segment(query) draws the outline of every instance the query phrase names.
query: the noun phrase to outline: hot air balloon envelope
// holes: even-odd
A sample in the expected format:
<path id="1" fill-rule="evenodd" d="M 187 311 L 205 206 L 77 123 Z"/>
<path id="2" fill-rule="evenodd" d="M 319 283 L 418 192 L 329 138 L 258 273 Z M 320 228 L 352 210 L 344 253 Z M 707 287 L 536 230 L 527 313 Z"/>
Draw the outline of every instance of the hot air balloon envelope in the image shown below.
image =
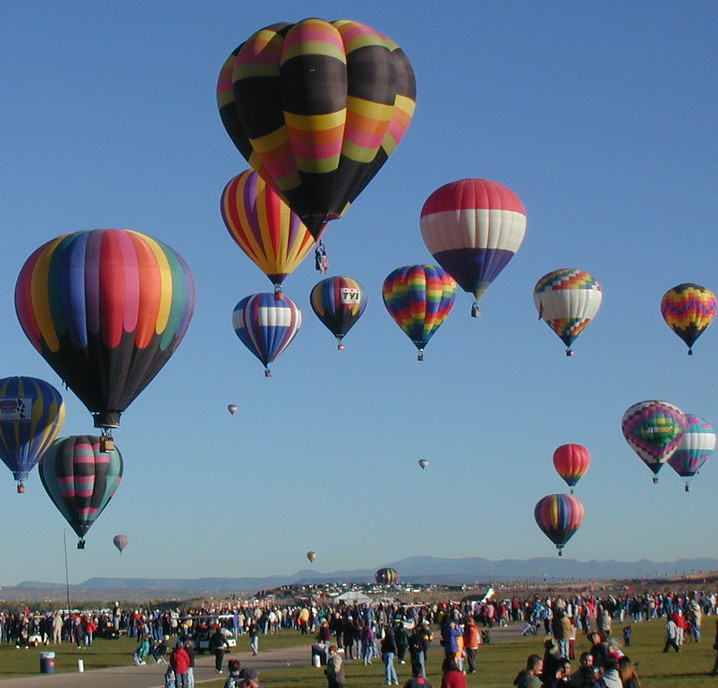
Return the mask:
<path id="1" fill-rule="evenodd" d="M 385 567 L 377 570 L 375 574 L 375 581 L 379 584 L 392 584 L 398 582 L 399 578 L 399 574 L 394 568 Z"/>
<path id="2" fill-rule="evenodd" d="M 129 543 L 129 536 L 122 534 L 113 536 L 113 543 L 116 548 L 121 552 L 126 548 Z"/>
<path id="3" fill-rule="evenodd" d="M 692 356 L 692 347 L 695 342 L 712 322 L 716 313 L 716 298 L 712 291 L 699 285 L 691 283 L 683 283 L 669 290 L 662 298 L 660 306 L 662 315 L 667 324 L 689 347 L 688 354 Z"/>
<path id="4" fill-rule="evenodd" d="M 313 562 L 317 557 L 317 553 L 314 551 L 308 551 L 306 555 L 307 559 L 311 562 Z"/>
<path id="5" fill-rule="evenodd" d="M 420 459 L 419 461 L 418 459 L 418 464 L 422 469 L 423 470 L 429 465 L 429 461 L 426 459 Z"/>
<path id="6" fill-rule="evenodd" d="M 339 276 L 325 279 L 316 284 L 310 292 L 310 305 L 319 319 L 337 339 L 339 349 L 343 348 L 342 339 L 361 316 L 366 306 L 366 295 L 361 285 L 355 280 L 348 277 Z"/>
<path id="7" fill-rule="evenodd" d="M 571 487 L 575 486 L 582 476 L 584 475 L 590 464 L 590 455 L 587 449 L 581 445 L 577 444 L 567 444 L 559 446 L 554 452 L 553 457 L 553 464 L 560 477 Z"/>
<path id="8" fill-rule="evenodd" d="M 572 495 L 560 494 L 552 494 L 541 499 L 535 506 L 534 514 L 536 522 L 539 527 L 556 546 L 560 556 L 563 548 L 581 525 L 584 514 L 584 508 L 581 502 Z"/>
<path id="9" fill-rule="evenodd" d="M 229 404 L 227 408 L 228 412 L 232 415 L 236 414 L 238 410 L 238 406 L 235 404 Z"/>
<path id="10" fill-rule="evenodd" d="M 696 475 L 705 464 L 714 450 L 716 443 L 716 436 L 712 426 L 704 419 L 696 415 L 686 414 L 686 419 L 688 423 L 688 428 L 681 438 L 681 442 L 673 455 L 668 459 L 668 463 L 676 472 L 680 476 L 685 478 L 686 491 L 689 491 L 689 480 Z"/>

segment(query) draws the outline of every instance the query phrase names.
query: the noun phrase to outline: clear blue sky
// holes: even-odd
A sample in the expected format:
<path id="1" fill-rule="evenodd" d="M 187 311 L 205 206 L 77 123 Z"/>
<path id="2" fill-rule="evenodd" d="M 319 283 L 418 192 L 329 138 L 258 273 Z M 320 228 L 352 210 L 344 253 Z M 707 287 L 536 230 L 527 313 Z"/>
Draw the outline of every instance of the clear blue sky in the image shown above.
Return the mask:
<path id="1" fill-rule="evenodd" d="M 197 308 L 187 336 L 169 363 L 124 415 L 115 437 L 125 459 L 125 481 L 78 551 L 68 527 L 71 583 L 93 576 L 199 577 L 291 573 L 307 564 L 304 553 L 316 549 L 318 570 L 377 567 L 412 555 L 510 557 L 548 556 L 556 550 L 533 523 L 533 506 L 541 496 L 568 489 L 555 473 L 550 458 L 556 446 L 573 441 L 589 447 L 594 463 L 575 492 L 587 509 L 584 524 L 564 553 L 579 560 L 716 556 L 718 466 L 708 464 L 688 495 L 668 466 L 659 485 L 624 440 L 619 425 L 625 408 L 644 399 L 665 399 L 718 425 L 718 330 L 708 329 L 690 357 L 659 315 L 659 299 L 668 288 L 688 280 L 718 290 L 715 214 L 717 167 L 715 64 L 718 11 L 714 3 L 358 2 L 267 2 L 4 3 L 0 9 L 3 43 L 0 143 L 0 205 L 3 348 L 1 375 L 33 375 L 60 387 L 60 380 L 25 338 L 14 313 L 13 289 L 21 265 L 35 248 L 58 234 L 101 227 L 135 228 L 168 243 L 187 259 L 197 283 Z M 326 234 L 332 273 L 353 276 L 370 292 L 367 310 L 338 353 L 333 338 L 310 311 L 307 294 L 320 277 L 309 258 L 285 283 L 285 290 L 303 309 L 305 324 L 268 379 L 231 329 L 231 310 L 243 296 L 271 289 L 269 282 L 229 238 L 217 207 L 225 182 L 247 167 L 221 126 L 214 99 L 217 74 L 227 55 L 255 30 L 278 21 L 296 21 L 309 16 L 360 20 L 398 41 L 414 65 L 418 86 L 416 117 L 400 147 L 351 208 Z M 385 312 L 380 295 L 383 278 L 398 265 L 432 261 L 419 232 L 419 212 L 426 197 L 440 185 L 465 177 L 485 177 L 508 185 L 523 199 L 529 218 L 525 245 L 485 295 L 479 321 L 469 317 L 471 299 L 463 293 L 419 364 L 414 347 Z M 0 584 L 63 579 L 62 519 L 45 494 L 35 469 L 21 497 L 3 466 L 2 512 Z M 566 359 L 560 340 L 536 317 L 531 294 L 538 277 L 558 267 L 577 267 L 593 273 L 605 289 L 602 309 Z M 69 390 L 64 435 L 92 432 L 91 417 Z M 110 543 L 114 533 L 127 533 L 132 541 L 121 557 Z M 231 401 L 240 407 L 233 418 L 225 409 Z M 418 458 L 432 462 L 423 473 Z"/>

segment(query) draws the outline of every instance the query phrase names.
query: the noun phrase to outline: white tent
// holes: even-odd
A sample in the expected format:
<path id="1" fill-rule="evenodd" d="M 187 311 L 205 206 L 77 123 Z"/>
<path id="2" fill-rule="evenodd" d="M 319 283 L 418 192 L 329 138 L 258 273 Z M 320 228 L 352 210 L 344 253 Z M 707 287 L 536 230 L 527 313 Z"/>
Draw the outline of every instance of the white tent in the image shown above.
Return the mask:
<path id="1" fill-rule="evenodd" d="M 370 604 L 374 601 L 373 598 L 360 591 L 351 590 L 338 595 L 334 599 L 335 602 L 340 602 L 342 601 L 357 604 Z"/>

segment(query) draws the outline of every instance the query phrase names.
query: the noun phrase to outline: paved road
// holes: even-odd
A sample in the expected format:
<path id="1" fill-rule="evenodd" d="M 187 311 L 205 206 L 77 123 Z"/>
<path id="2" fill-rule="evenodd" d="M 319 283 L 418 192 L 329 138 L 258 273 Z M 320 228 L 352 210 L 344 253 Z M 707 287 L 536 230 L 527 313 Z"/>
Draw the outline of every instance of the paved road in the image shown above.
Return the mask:
<path id="1" fill-rule="evenodd" d="M 12 678 L 0 680 L 0 688 L 163 688 L 166 665 L 154 663 L 151 659 L 149 664 L 137 666 L 129 665 L 89 671 L 47 674 L 21 678 Z M 233 652 L 225 657 L 225 665 L 228 658 L 238 658 L 243 666 L 249 666 L 257 669 L 261 678 L 264 671 L 291 666 L 309 666 L 311 662 L 311 650 L 309 641 L 299 646 L 272 650 L 262 651 L 256 656 L 252 656 L 251 652 Z M 214 670 L 214 656 L 205 654 L 196 656 L 195 678 L 196 682 L 207 681 L 218 677 Z M 492 643 L 519 637 L 522 624 L 513 624 L 504 628 L 494 628 L 491 632 Z"/>

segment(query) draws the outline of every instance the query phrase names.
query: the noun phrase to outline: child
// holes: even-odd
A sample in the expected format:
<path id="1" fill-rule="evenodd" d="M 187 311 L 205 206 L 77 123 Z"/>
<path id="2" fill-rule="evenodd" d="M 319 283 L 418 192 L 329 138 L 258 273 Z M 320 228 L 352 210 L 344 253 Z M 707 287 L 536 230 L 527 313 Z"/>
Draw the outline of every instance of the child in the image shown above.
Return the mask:
<path id="1" fill-rule="evenodd" d="M 133 660 L 135 665 L 146 664 L 145 659 L 150 651 L 150 644 L 149 637 L 145 636 L 142 640 L 140 644 L 133 655 Z"/>
<path id="2" fill-rule="evenodd" d="M 176 679 L 174 670 L 169 666 L 165 673 L 164 678 L 164 684 L 165 688 L 176 688 Z"/>
<path id="3" fill-rule="evenodd" d="M 632 629 L 630 624 L 626 626 L 622 630 L 623 635 L 624 645 L 625 647 L 629 647 L 632 633 Z"/>

